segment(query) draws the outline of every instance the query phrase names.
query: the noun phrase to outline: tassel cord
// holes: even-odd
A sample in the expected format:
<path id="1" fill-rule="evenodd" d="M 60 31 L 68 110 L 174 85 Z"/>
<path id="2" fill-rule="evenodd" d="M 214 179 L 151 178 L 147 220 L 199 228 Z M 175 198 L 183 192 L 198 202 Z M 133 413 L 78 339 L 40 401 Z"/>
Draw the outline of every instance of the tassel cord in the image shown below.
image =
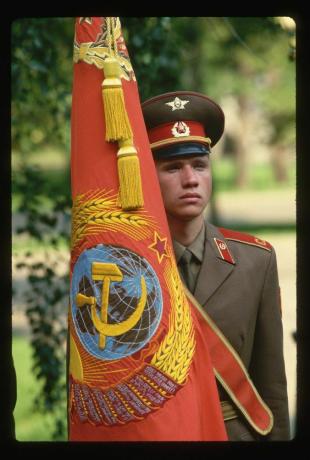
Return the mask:
<path id="1" fill-rule="evenodd" d="M 109 50 L 109 57 L 105 58 L 104 69 L 105 78 L 102 84 L 102 92 L 104 107 L 106 125 L 106 142 L 117 141 L 119 146 L 117 157 L 119 184 L 119 198 L 122 209 L 127 210 L 134 210 L 142 207 L 144 203 L 141 177 L 140 164 L 136 149 L 133 143 L 133 133 L 126 109 L 121 78 L 121 69 L 118 60 L 118 56 L 117 43 L 114 22 L 114 18 L 107 17 L 107 42 Z"/>

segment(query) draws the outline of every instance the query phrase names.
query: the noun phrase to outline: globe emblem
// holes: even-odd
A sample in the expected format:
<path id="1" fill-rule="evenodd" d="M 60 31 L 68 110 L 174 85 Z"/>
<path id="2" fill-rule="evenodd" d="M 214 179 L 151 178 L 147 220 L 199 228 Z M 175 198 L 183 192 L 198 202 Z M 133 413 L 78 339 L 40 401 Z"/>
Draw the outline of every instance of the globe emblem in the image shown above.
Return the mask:
<path id="1" fill-rule="evenodd" d="M 81 342 L 88 352 L 95 357 L 106 360 L 114 360 L 129 356 L 141 349 L 149 341 L 156 331 L 161 319 L 163 303 L 161 289 L 156 273 L 146 259 L 136 253 L 125 248 L 109 245 L 100 244 L 95 247 L 84 251 L 78 259 L 74 267 L 72 278 L 70 297 L 72 309 L 72 317 L 76 332 Z M 103 297 L 103 280 L 98 276 L 94 276 L 94 270 L 96 266 L 105 267 L 112 267 L 119 275 L 111 278 L 108 289 L 107 302 Z M 103 345 L 100 346 L 101 323 L 103 327 L 114 325 L 122 332 L 118 335 L 107 335 L 103 337 Z M 139 318 L 129 330 L 122 331 L 124 325 L 137 315 L 137 309 L 140 309 Z M 102 318 L 102 306 L 106 301 L 106 324 Z M 94 324 L 94 317 L 99 325 Z M 93 301 L 94 307 L 90 306 Z"/>

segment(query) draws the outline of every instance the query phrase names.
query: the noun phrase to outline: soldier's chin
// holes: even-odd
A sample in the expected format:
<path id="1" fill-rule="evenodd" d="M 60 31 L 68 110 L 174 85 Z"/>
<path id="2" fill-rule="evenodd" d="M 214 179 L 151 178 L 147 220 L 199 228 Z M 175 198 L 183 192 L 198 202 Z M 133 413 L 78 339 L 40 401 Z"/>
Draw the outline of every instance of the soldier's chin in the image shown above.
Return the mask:
<path id="1" fill-rule="evenodd" d="M 191 220 L 198 217 L 199 216 L 203 213 L 203 209 L 201 209 L 201 207 L 194 206 L 192 205 L 193 206 L 188 206 L 178 213 L 181 219 L 182 218 L 184 220 Z"/>

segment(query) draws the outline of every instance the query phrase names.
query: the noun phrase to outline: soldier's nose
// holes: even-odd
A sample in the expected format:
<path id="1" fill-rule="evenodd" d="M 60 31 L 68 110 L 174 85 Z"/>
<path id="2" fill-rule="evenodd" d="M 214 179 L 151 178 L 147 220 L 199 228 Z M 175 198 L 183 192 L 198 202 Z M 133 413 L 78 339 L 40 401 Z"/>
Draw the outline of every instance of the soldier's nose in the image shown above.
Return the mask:
<path id="1" fill-rule="evenodd" d="M 182 185 L 185 186 L 194 186 L 198 184 L 198 181 L 196 172 L 190 165 L 186 165 L 183 167 L 182 174 Z"/>

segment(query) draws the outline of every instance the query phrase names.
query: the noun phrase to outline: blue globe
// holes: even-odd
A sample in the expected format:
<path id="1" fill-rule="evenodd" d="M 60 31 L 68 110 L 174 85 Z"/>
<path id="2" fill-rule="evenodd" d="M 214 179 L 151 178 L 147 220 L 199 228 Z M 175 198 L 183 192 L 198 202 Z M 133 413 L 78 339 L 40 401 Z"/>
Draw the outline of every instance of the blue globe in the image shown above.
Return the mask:
<path id="1" fill-rule="evenodd" d="M 72 309 L 72 317 L 76 332 L 85 349 L 93 356 L 105 360 L 115 360 L 131 355 L 144 347 L 154 334 L 160 322 L 163 304 L 161 288 L 156 273 L 146 259 L 136 253 L 125 248 L 109 245 L 100 244 L 95 247 L 84 251 L 80 256 L 75 264 L 72 277 L 70 297 Z M 99 334 L 94 325 L 91 316 L 91 307 L 87 303 L 77 307 L 76 298 L 79 293 L 85 296 L 91 296 L 96 298 L 96 314 L 100 318 L 102 290 L 103 281 L 92 280 L 92 262 L 111 263 L 116 264 L 122 274 L 122 281 L 110 282 L 107 322 L 111 324 L 121 323 L 130 317 L 135 310 L 142 294 L 141 283 L 141 277 L 145 277 L 147 296 L 145 306 L 141 316 L 137 323 L 128 331 L 118 336 L 106 336 L 104 348 L 99 348 Z"/>

